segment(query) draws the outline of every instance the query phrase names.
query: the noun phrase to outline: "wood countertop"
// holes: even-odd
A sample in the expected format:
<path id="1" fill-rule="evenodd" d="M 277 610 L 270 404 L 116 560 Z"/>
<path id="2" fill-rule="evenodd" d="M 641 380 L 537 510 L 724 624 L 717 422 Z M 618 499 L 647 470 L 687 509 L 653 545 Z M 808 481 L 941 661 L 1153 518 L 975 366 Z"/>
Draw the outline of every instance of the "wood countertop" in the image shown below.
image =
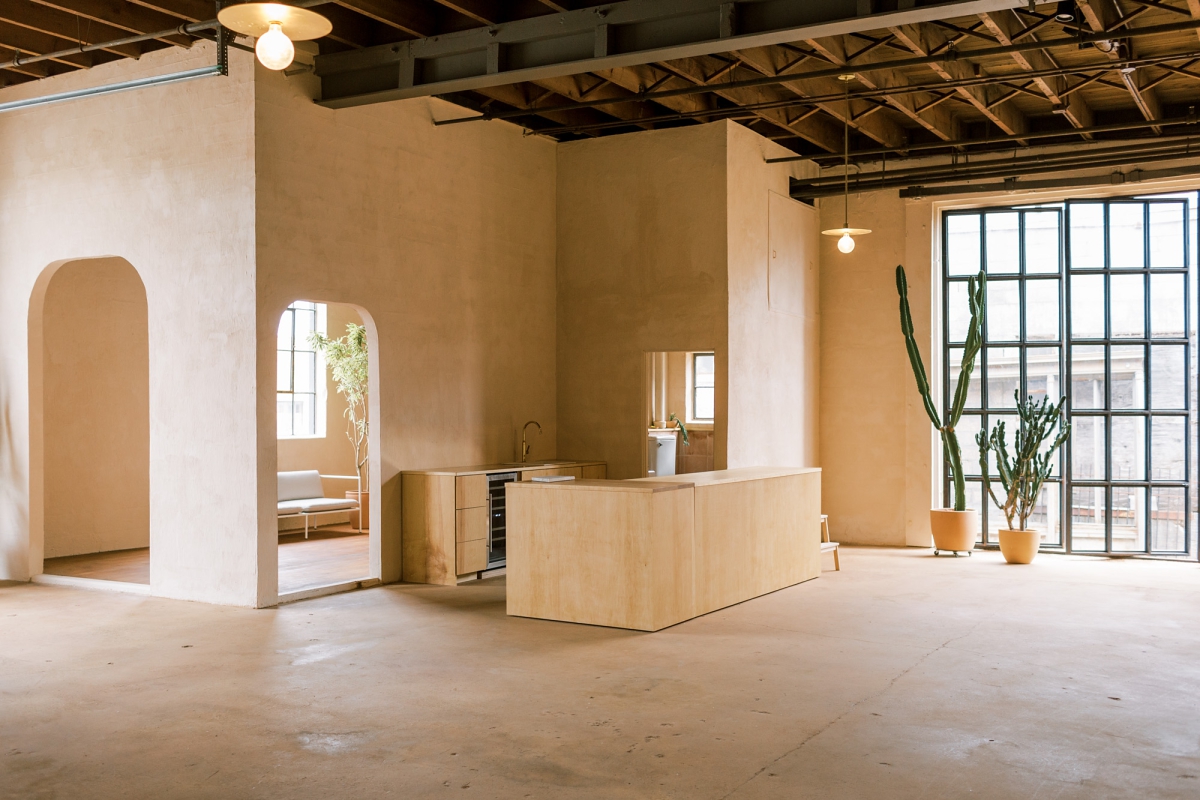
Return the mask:
<path id="1" fill-rule="evenodd" d="M 463 475 L 516 472 L 544 469 L 601 465 L 607 462 L 594 460 L 576 461 L 563 459 L 521 464 L 506 463 L 437 468 L 417 470 L 405 470 L 400 474 L 435 475 Z"/>
<path id="2" fill-rule="evenodd" d="M 820 468 L 778 467 L 748 467 L 742 468 L 684 474 L 671 476 L 659 476 L 632 480 L 640 482 L 647 482 L 689 484 L 695 486 L 704 486 L 742 482 L 820 472 Z"/>
<path id="3" fill-rule="evenodd" d="M 596 491 L 650 493 L 690 488 L 694 485 L 689 482 L 668 482 L 651 479 L 636 479 L 632 480 L 575 480 L 546 482 L 534 481 L 515 482 L 509 485 L 522 489 L 531 487 L 535 489 L 563 489 L 581 491 Z"/>

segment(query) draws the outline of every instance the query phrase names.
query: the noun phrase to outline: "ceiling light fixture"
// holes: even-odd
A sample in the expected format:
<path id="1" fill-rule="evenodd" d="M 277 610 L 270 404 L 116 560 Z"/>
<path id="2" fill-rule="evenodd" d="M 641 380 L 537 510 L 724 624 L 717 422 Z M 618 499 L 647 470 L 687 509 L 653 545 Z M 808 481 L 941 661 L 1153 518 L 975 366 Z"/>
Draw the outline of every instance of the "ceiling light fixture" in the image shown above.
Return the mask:
<path id="1" fill-rule="evenodd" d="M 851 237 L 871 234 L 871 229 L 851 228 L 848 223 L 848 193 L 849 157 L 849 122 L 851 115 L 851 109 L 848 96 L 849 82 L 855 78 L 854 74 L 838 75 L 838 78 L 845 84 L 845 101 L 846 109 L 844 121 L 844 222 L 842 227 L 822 231 L 822 235 L 838 236 L 837 249 L 844 254 L 850 254 L 855 249 L 855 240 Z"/>
<path id="2" fill-rule="evenodd" d="M 1075 22 L 1077 15 L 1075 0 L 1061 0 L 1057 4 L 1056 10 L 1054 16 L 1055 20 L 1063 24 L 1069 24 Z"/>
<path id="3" fill-rule="evenodd" d="M 250 2 L 224 8 L 219 11 L 218 20 L 224 27 L 237 33 L 256 38 L 255 52 L 260 63 L 266 68 L 277 71 L 284 69 L 292 63 L 295 53 L 293 42 L 316 39 L 328 35 L 332 30 L 332 23 L 325 17 L 313 11 L 279 3 Z"/>

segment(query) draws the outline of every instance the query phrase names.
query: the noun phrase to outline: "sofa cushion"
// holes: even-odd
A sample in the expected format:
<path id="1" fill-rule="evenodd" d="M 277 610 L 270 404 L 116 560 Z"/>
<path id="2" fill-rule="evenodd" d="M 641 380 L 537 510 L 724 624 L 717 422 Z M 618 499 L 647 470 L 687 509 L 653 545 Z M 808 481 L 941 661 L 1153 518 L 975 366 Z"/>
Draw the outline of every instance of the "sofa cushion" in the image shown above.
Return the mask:
<path id="1" fill-rule="evenodd" d="M 304 498 L 278 502 L 278 515 L 285 515 L 343 510 L 352 510 L 358 507 L 357 501 L 347 499 L 325 498 Z"/>
<path id="2" fill-rule="evenodd" d="M 277 476 L 279 501 L 288 501 L 311 498 L 320 498 L 324 496 L 324 491 L 319 472 L 315 470 L 279 472 Z"/>

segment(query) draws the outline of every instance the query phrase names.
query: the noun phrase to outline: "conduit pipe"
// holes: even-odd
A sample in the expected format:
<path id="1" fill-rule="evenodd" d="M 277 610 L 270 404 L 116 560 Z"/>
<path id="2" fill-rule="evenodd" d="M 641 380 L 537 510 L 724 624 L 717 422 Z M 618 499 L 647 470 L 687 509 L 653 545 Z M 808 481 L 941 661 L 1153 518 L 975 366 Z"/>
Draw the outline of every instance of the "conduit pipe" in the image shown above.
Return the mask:
<path id="1" fill-rule="evenodd" d="M 87 97 L 114 93 L 147 87 L 181 82 L 194 79 L 224 74 L 224 67 L 220 64 L 207 67 L 92 87 L 71 91 L 0 103 L 0 113 Z"/>

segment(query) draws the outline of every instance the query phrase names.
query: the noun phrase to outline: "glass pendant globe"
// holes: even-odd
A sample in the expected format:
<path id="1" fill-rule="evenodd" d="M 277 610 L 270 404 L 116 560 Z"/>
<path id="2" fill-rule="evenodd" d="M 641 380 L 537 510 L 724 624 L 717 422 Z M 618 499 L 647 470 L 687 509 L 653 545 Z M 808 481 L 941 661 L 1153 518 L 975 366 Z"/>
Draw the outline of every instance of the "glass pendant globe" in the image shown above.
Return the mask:
<path id="1" fill-rule="evenodd" d="M 258 38 L 255 47 L 255 52 L 261 64 L 268 69 L 278 71 L 284 69 L 292 63 L 295 52 L 293 43 L 283 32 L 279 23 L 272 22 L 268 31 Z"/>
<path id="2" fill-rule="evenodd" d="M 855 243 L 852 237 L 848 233 L 844 233 L 837 242 L 837 246 L 840 252 L 847 254 L 851 253 L 855 247 Z"/>

